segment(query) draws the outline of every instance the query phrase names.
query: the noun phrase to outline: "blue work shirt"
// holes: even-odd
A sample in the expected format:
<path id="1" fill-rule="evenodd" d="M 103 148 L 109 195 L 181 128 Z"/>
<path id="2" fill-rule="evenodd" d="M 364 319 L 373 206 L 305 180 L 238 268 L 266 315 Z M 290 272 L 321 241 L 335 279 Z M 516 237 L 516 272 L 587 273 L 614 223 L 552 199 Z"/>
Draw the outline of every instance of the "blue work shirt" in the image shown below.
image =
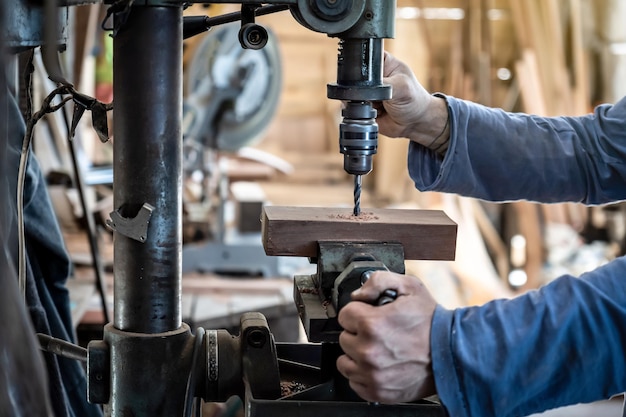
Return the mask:
<path id="1" fill-rule="evenodd" d="M 453 417 L 478 416 L 524 416 L 551 408 L 605 399 L 626 390 L 626 258 L 622 257 L 580 277 L 564 276 L 539 289 L 509 300 L 496 300 L 481 306 L 448 310 L 438 305 L 433 318 L 431 336 L 432 362 L 437 392 L 448 413 Z M 510 113 L 446 96 L 448 105 L 451 131 L 449 148 L 444 158 L 416 143 L 410 142 L 408 164 L 411 177 L 419 190 L 454 193 L 491 201 L 529 200 L 543 203 L 564 202 L 581 202 L 587 204 L 602 204 L 626 199 L 626 97 L 614 105 L 600 105 L 588 116 L 550 118 Z"/>

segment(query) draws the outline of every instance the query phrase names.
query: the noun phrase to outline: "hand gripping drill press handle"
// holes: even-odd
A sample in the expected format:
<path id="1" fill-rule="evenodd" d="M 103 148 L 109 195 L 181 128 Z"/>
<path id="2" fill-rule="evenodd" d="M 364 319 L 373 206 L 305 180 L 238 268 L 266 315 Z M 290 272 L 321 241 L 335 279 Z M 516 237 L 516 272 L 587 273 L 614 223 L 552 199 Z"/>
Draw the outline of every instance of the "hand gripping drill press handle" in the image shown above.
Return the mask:
<path id="1" fill-rule="evenodd" d="M 397 299 L 399 293 L 394 289 L 389 288 L 384 290 L 373 304 L 379 306 L 385 305 L 390 303 Z M 361 274 L 361 284 L 365 284 L 370 278 L 374 271 L 375 270 L 367 270 Z"/>

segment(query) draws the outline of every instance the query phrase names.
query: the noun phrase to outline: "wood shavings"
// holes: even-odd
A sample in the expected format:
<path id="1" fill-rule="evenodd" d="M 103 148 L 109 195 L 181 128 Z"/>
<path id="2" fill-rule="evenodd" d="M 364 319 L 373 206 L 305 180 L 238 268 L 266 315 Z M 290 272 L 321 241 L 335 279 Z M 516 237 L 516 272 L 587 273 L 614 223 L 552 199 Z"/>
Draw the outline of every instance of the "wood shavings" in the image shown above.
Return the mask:
<path id="1" fill-rule="evenodd" d="M 281 381 L 280 385 L 281 389 L 281 397 L 292 395 L 307 389 L 307 387 L 305 384 L 295 381 Z"/>
<path id="2" fill-rule="evenodd" d="M 367 221 L 378 220 L 380 217 L 371 212 L 362 212 L 357 216 L 350 214 L 332 214 L 328 216 L 331 219 L 335 219 L 355 221 Z"/>

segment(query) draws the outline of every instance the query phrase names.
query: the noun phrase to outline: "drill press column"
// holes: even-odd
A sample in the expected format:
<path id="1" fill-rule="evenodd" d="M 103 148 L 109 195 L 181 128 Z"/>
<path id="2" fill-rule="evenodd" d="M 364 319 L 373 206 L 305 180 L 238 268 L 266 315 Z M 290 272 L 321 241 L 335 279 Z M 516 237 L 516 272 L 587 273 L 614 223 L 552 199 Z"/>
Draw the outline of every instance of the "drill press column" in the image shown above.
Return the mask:
<path id="1" fill-rule="evenodd" d="M 114 57 L 115 131 L 114 146 L 114 212 L 109 223 L 114 229 L 114 322 L 104 327 L 104 343 L 92 342 L 89 349 L 90 402 L 105 403 L 105 415 L 113 417 L 132 416 L 137 417 L 182 416 L 186 399 L 193 394 L 193 387 L 187 388 L 191 363 L 193 340 L 188 327 L 182 323 L 181 303 L 182 193 L 182 5 L 150 6 L 128 4 L 128 12 L 115 15 Z"/>
<path id="2" fill-rule="evenodd" d="M 114 309 L 115 327 L 121 330 L 144 333 L 164 332 L 178 329 L 181 325 L 181 306 L 182 188 L 182 7 L 145 7 L 133 6 L 125 21 L 120 22 L 118 32 L 114 38 L 114 84 L 115 106 L 114 145 L 114 203 L 117 213 L 131 223 L 145 203 L 153 207 L 146 234 L 143 241 L 127 233 L 116 232 L 114 246 L 115 304 Z"/>

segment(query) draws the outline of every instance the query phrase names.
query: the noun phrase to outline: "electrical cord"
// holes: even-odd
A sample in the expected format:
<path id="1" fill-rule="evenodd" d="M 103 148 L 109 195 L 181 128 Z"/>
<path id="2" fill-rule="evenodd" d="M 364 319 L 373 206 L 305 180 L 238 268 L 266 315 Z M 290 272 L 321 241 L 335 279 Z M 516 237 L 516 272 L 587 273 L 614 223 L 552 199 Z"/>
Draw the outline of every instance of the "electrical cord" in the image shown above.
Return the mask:
<path id="1" fill-rule="evenodd" d="M 23 139 L 18 172 L 17 193 L 18 254 L 18 278 L 20 294 L 25 298 L 26 282 L 26 249 L 24 223 L 24 192 L 27 167 L 35 125 L 41 119 L 48 113 L 52 113 L 62 108 L 68 102 L 73 100 L 76 105 L 74 115 L 70 128 L 70 141 L 76 126 L 85 109 L 91 111 L 94 127 L 101 141 L 105 143 L 108 139 L 108 131 L 106 119 L 106 113 L 113 109 L 113 103 L 105 104 L 78 92 L 62 75 L 57 58 L 53 63 L 51 58 L 48 53 L 44 58 L 44 65 L 48 73 L 54 75 L 50 78 L 57 81 L 57 87 L 46 96 L 42 103 L 40 110 L 34 113 L 31 94 L 32 88 L 32 76 L 34 71 L 33 54 L 29 58 L 26 67 L 24 78 L 26 108 L 25 112 L 26 124 L 26 131 Z M 108 322 L 106 306 L 101 283 L 99 279 L 98 283 L 100 292 L 103 298 L 103 307 Z M 64 96 L 58 104 L 52 104 L 56 96 Z"/>
<path id="2" fill-rule="evenodd" d="M 55 97 L 60 94 L 67 94 L 69 87 L 64 85 L 56 88 L 44 99 L 40 110 L 32 114 L 32 97 L 30 93 L 32 84 L 32 75 L 33 71 L 32 58 L 29 61 L 25 76 L 27 113 L 28 117 L 25 135 L 23 139 L 18 170 L 17 189 L 17 202 L 18 252 L 18 280 L 20 293 L 25 300 L 26 282 L 26 248 L 24 222 L 24 192 L 27 166 L 30 153 L 32 138 L 35 124 L 46 114 L 53 112 L 63 107 L 72 97 L 64 97 L 59 104 L 53 105 L 51 104 Z"/>
<path id="3" fill-rule="evenodd" d="M 183 417 L 192 417 L 193 402 L 195 396 L 194 393 L 197 380 L 197 373 L 196 368 L 199 360 L 198 358 L 202 356 L 203 351 L 202 348 L 205 337 L 205 329 L 199 326 L 196 330 L 194 347 L 192 355 L 192 360 L 185 394 L 184 405 L 184 410 Z M 196 415 L 197 415 L 199 406 L 196 402 Z"/>

